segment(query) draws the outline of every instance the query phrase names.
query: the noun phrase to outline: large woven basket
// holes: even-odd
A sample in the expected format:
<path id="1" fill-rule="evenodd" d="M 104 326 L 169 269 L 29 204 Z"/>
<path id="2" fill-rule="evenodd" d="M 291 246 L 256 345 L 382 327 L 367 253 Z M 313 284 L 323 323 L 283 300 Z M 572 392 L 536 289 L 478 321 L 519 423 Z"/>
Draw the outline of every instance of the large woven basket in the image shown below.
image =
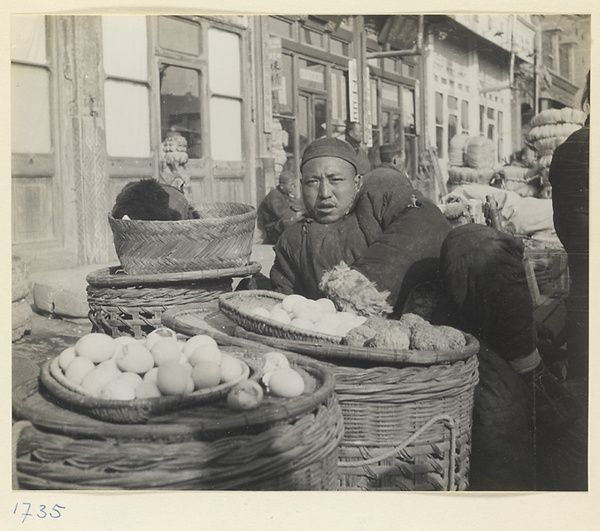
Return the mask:
<path id="1" fill-rule="evenodd" d="M 321 365 L 334 373 L 336 378 L 336 393 L 341 404 L 346 428 L 340 446 L 340 489 L 356 490 L 467 490 L 468 482 L 474 388 L 478 381 L 478 340 L 466 334 L 467 346 L 457 351 L 402 351 L 273 338 L 246 331 L 218 312 L 191 307 L 167 311 L 162 320 L 172 328 L 187 335 L 202 333 L 210 334 L 222 345 L 264 343 L 263 348 L 287 348 L 322 360 Z"/>
<path id="2" fill-rule="evenodd" d="M 117 267 L 104 268 L 90 273 L 87 277 L 87 296 L 89 308 L 88 316 L 93 326 L 94 331 L 108 334 L 114 337 L 129 335 L 139 338 L 145 337 L 149 332 L 161 325 L 161 315 L 170 308 L 184 306 L 190 304 L 217 304 L 218 296 L 232 290 L 232 278 L 252 275 L 260 270 L 260 264 L 253 262 L 241 267 L 193 272 L 145 275 L 126 275 Z"/>
<path id="3" fill-rule="evenodd" d="M 115 219 L 109 214 L 108 218 L 113 234 L 116 252 L 123 267 L 128 274 L 147 274 L 168 273 L 243 266 L 248 262 L 252 251 L 252 243 L 256 218 L 256 210 L 252 206 L 236 203 L 207 203 L 196 205 L 201 219 L 170 221 L 152 221 Z"/>
<path id="4" fill-rule="evenodd" d="M 267 396 L 259 409 L 245 412 L 232 411 L 221 401 L 156 417 L 144 424 L 119 425 L 100 421 L 59 406 L 43 387 L 38 389 L 38 379 L 32 379 L 15 389 L 13 396 L 13 412 L 19 421 L 14 427 L 14 488 L 29 489 L 99 489 L 334 490 L 339 482 L 337 473 L 338 447 L 343 429 L 341 410 L 334 393 L 334 379 L 330 372 L 309 361 L 298 358 L 292 364 L 304 377 L 308 389 L 300 397 L 289 399 Z M 237 354 L 251 364 L 262 359 L 255 349 L 238 349 Z"/>

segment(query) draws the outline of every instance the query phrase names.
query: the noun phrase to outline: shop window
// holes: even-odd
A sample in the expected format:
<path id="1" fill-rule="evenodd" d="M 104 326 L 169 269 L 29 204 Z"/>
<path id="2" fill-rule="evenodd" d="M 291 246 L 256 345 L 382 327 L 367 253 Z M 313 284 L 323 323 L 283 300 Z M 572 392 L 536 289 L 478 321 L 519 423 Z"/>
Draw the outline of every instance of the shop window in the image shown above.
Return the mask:
<path id="1" fill-rule="evenodd" d="M 349 56 L 349 44 L 334 38 L 330 38 L 330 50 L 333 54 L 345 56 Z"/>
<path id="2" fill-rule="evenodd" d="M 344 71 L 332 67 L 331 84 L 332 123 L 333 123 L 335 129 L 334 133 L 342 133 L 347 117 L 347 81 Z"/>
<path id="3" fill-rule="evenodd" d="M 325 136 L 327 132 L 327 104 L 324 99 L 314 98 L 314 106 L 313 110 L 315 138 L 319 138 Z"/>
<path id="4" fill-rule="evenodd" d="M 241 110 L 241 102 L 237 100 L 218 97 L 212 97 L 210 101 L 210 131 L 211 153 L 213 159 L 221 161 L 238 161 L 242 160 Z"/>
<path id="5" fill-rule="evenodd" d="M 309 117 L 309 98 L 304 95 L 299 95 L 299 104 L 297 122 L 299 141 L 299 152 L 301 156 L 310 141 L 308 115 Z"/>
<path id="6" fill-rule="evenodd" d="M 107 152 L 109 156 L 120 157 L 150 157 L 149 95 L 147 86 L 124 82 L 108 80 L 105 83 L 105 107 L 106 141 Z"/>
<path id="7" fill-rule="evenodd" d="M 402 87 L 402 106 L 403 112 L 402 116 L 404 133 L 413 135 L 416 134 L 415 100 L 414 95 L 414 91 L 405 87 Z"/>
<path id="8" fill-rule="evenodd" d="M 382 130 L 382 138 L 381 140 L 382 144 L 389 143 L 390 141 L 390 112 L 382 112 L 382 120 L 381 124 Z"/>
<path id="9" fill-rule="evenodd" d="M 209 40 L 209 54 L 208 58 L 209 66 L 209 87 L 212 92 L 221 95 L 234 96 L 239 97 L 241 93 L 240 43 L 240 37 L 236 34 L 211 28 L 208 32 Z"/>
<path id="10" fill-rule="evenodd" d="M 561 76 L 567 79 L 571 79 L 571 44 L 559 44 L 559 72 Z"/>
<path id="11" fill-rule="evenodd" d="M 107 76 L 124 78 L 141 81 L 148 81 L 148 66 L 147 51 L 148 47 L 146 21 L 146 16 L 102 16 L 102 34 L 104 71 Z"/>
<path id="12" fill-rule="evenodd" d="M 289 38 L 293 38 L 293 28 L 292 23 L 278 18 L 273 17 L 269 17 L 269 29 L 271 33 L 284 37 Z"/>
<path id="13" fill-rule="evenodd" d="M 448 96 L 447 102 L 448 106 L 448 110 L 451 111 L 456 112 L 458 109 L 458 100 L 456 97 L 452 96 Z"/>
<path id="14" fill-rule="evenodd" d="M 465 100 L 461 100 L 461 127 L 463 133 L 469 133 L 469 102 Z"/>
<path id="15" fill-rule="evenodd" d="M 485 107 L 481 104 L 479 107 L 479 127 L 480 135 L 484 135 L 485 129 Z"/>
<path id="16" fill-rule="evenodd" d="M 382 99 L 386 104 L 390 104 L 396 107 L 400 106 L 399 86 L 383 82 L 382 85 Z"/>
<path id="17" fill-rule="evenodd" d="M 201 74 L 196 70 L 174 66 L 164 66 L 160 73 L 160 100 L 161 122 L 161 138 L 165 139 L 169 131 L 177 131 L 185 137 L 188 143 L 188 157 L 197 159 L 202 157 L 202 134 L 200 110 L 201 106 L 200 90 L 201 82 Z"/>
<path id="18" fill-rule="evenodd" d="M 401 142 L 402 135 L 401 130 L 402 127 L 400 114 L 394 112 L 391 117 L 392 123 L 392 135 L 390 139 L 390 143 L 397 143 Z"/>
<path id="19" fill-rule="evenodd" d="M 200 56 L 202 49 L 201 29 L 199 25 L 193 22 L 169 17 L 159 17 L 158 22 L 158 43 L 161 48 L 175 52 L 195 56 Z"/>
<path id="20" fill-rule="evenodd" d="M 285 132 L 282 143 L 287 159 L 289 162 L 284 165 L 285 170 L 295 171 L 296 169 L 293 163 L 295 155 L 295 133 L 294 135 L 295 120 L 281 117 L 279 120 L 283 131 Z"/>
<path id="21" fill-rule="evenodd" d="M 273 102 L 275 114 L 293 114 L 293 78 L 292 57 L 288 54 L 282 54 L 281 56 L 279 78 L 279 86 L 277 92 L 277 96 Z"/>
<path id="22" fill-rule="evenodd" d="M 150 148 L 150 125 L 149 94 L 147 62 L 147 47 L 146 16 L 102 16 L 102 24 L 104 67 L 106 78 L 104 88 L 106 144 L 108 156 L 117 157 L 149 157 L 151 153 Z"/>
<path id="23" fill-rule="evenodd" d="M 494 135 L 495 131 L 494 124 L 488 124 L 487 135 L 488 139 L 492 140 L 493 142 L 494 138 Z"/>
<path id="24" fill-rule="evenodd" d="M 457 115 L 453 114 L 449 114 L 448 119 L 448 147 L 450 146 L 450 142 L 453 137 L 458 133 L 458 119 Z"/>
<path id="25" fill-rule="evenodd" d="M 490 120 L 494 120 L 495 116 L 495 110 L 492 108 L 488 107 L 487 110 L 487 118 Z"/>
<path id="26" fill-rule="evenodd" d="M 13 64 L 11 71 L 11 145 L 13 153 L 49 153 L 52 147 L 51 136 L 50 85 L 50 73 L 47 69 L 42 67 Z"/>
<path id="27" fill-rule="evenodd" d="M 37 16 L 11 16 L 11 61 L 23 61 L 43 65 L 47 64 L 45 17 L 41 15 Z"/>
<path id="28" fill-rule="evenodd" d="M 379 125 L 378 114 L 378 103 L 379 97 L 378 99 L 377 83 L 375 79 L 370 79 L 370 92 L 371 114 L 371 118 L 373 127 L 377 127 Z"/>
<path id="29" fill-rule="evenodd" d="M 321 48 L 324 48 L 324 36 L 323 34 L 308 28 L 304 27 L 300 29 L 301 37 L 301 43 Z"/>
<path id="30" fill-rule="evenodd" d="M 412 64 L 402 62 L 402 76 L 414 78 L 415 76 L 415 66 Z"/>
<path id="31" fill-rule="evenodd" d="M 498 156 L 500 159 L 503 155 L 503 138 L 504 134 L 503 117 L 503 111 L 498 111 L 497 116 L 497 126 L 498 136 L 497 149 Z"/>
<path id="32" fill-rule="evenodd" d="M 438 157 L 443 157 L 444 153 L 443 147 L 444 147 L 443 141 L 444 133 L 444 121 L 443 94 L 436 92 L 435 95 L 435 109 L 436 131 L 436 145 Z"/>

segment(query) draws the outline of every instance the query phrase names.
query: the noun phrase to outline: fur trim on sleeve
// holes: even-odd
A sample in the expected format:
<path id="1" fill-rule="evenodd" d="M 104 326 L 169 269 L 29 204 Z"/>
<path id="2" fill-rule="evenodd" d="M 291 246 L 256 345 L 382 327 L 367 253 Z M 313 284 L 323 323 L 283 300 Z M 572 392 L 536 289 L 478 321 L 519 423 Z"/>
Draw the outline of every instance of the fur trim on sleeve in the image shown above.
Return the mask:
<path id="1" fill-rule="evenodd" d="M 336 305 L 339 310 L 352 312 L 364 316 L 370 316 L 387 314 L 392 312 L 392 308 L 387 301 L 389 291 L 379 291 L 374 283 L 358 271 L 350 268 L 346 263 L 342 261 L 330 271 L 325 272 L 320 283 L 320 288 Z"/>

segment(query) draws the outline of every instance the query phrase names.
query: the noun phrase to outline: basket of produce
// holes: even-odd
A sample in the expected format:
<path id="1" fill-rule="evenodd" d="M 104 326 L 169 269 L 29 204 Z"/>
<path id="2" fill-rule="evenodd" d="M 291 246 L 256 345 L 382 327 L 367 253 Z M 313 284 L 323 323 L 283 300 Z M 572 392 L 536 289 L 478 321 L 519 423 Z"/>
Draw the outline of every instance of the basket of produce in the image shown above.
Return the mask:
<path id="1" fill-rule="evenodd" d="M 336 380 L 336 394 L 340 402 L 346 428 L 340 444 L 340 489 L 353 490 L 467 490 L 468 484 L 474 388 L 478 381 L 478 341 L 470 335 L 448 327 L 436 327 L 414 314 L 407 314 L 400 320 L 394 322 L 379 318 L 366 321 L 345 337 L 343 344 L 275 338 L 248 331 L 218 312 L 201 308 L 189 308 L 169 310 L 163 317 L 173 328 L 186 334 L 207 333 L 224 345 L 263 343 L 271 348 L 285 348 L 317 358 L 324 368 L 334 373 Z M 384 348 L 379 345 L 387 342 L 395 344 L 397 348 Z"/>
<path id="2" fill-rule="evenodd" d="M 218 297 L 222 294 L 231 291 L 233 278 L 252 275 L 260 271 L 260 264 L 252 262 L 240 267 L 178 273 L 143 275 L 128 275 L 119 267 L 102 268 L 87 275 L 87 297 L 89 308 L 88 316 L 93 326 L 94 331 L 101 332 L 117 337 L 123 335 L 128 335 L 138 338 L 144 337 L 153 330 L 161 325 L 161 315 L 170 308 L 193 304 L 217 304 Z"/>
<path id="3" fill-rule="evenodd" d="M 31 379 L 16 388 L 13 393 L 13 412 L 18 421 L 13 428 L 15 489 L 132 489 L 223 490 L 334 490 L 339 482 L 337 471 L 338 447 L 344 427 L 339 404 L 334 394 L 334 380 L 332 374 L 315 363 L 296 355 L 286 356 L 280 353 L 266 357 L 260 348 L 231 347 L 220 349 L 255 370 L 250 378 L 234 387 L 226 398 L 172 411 L 149 419 L 145 423 L 119 424 L 95 419 L 77 410 L 63 407 L 37 379 Z M 262 382 L 270 374 L 269 385 Z M 290 381 L 290 371 L 296 376 Z"/>
<path id="4" fill-rule="evenodd" d="M 136 275 L 181 272 L 236 267 L 246 265 L 251 255 L 256 216 L 256 210 L 252 206 L 236 203 L 207 203 L 195 206 L 200 218 L 194 219 L 168 220 L 163 221 L 126 219 L 116 219 L 110 213 L 108 219 L 113 235 L 117 255 L 126 273 Z"/>
<path id="5" fill-rule="evenodd" d="M 473 336 L 448 327 L 434 327 L 416 315 L 410 314 L 398 321 L 374 317 L 368 319 L 343 312 L 337 312 L 329 300 L 330 306 L 321 301 L 319 305 L 325 312 L 314 306 L 320 301 L 310 301 L 298 295 L 285 296 L 278 293 L 262 290 L 251 290 L 221 295 L 218 306 L 228 318 L 239 326 L 232 331 L 235 335 L 252 341 L 264 343 L 273 347 L 296 352 L 328 361 L 334 360 L 345 361 L 430 364 L 466 359 L 477 353 L 479 345 Z M 295 312 L 306 312 L 304 318 L 294 318 Z M 419 320 L 419 326 L 411 327 L 411 320 Z M 333 334 L 320 333 L 320 329 L 333 330 Z M 178 316 L 184 316 L 185 310 L 174 310 Z M 197 309 L 191 306 L 188 313 L 193 316 Z M 292 310 L 287 317 L 283 315 L 291 305 Z M 177 327 L 176 321 L 170 320 L 171 325 Z M 262 317 L 268 313 L 271 317 Z"/>

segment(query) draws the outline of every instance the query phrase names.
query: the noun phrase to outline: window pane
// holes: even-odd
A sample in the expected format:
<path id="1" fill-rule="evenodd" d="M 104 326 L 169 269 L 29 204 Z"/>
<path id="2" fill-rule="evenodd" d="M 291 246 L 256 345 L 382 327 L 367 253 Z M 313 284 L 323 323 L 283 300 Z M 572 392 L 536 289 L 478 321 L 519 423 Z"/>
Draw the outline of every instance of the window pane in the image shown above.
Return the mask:
<path id="1" fill-rule="evenodd" d="M 300 95 L 299 100 L 299 106 L 297 123 L 299 138 L 299 151 L 301 157 L 304 151 L 310 141 L 309 137 L 308 124 L 308 97 Z"/>
<path id="2" fill-rule="evenodd" d="M 459 109 L 458 108 L 458 100 L 456 97 L 452 96 L 448 96 L 447 102 L 448 106 L 448 110 L 452 110 L 451 111 Z"/>
<path id="3" fill-rule="evenodd" d="M 437 153 L 438 157 L 442 158 L 444 156 L 443 147 L 443 127 L 436 126 L 436 145 Z"/>
<path id="4" fill-rule="evenodd" d="M 494 126 L 493 124 L 489 124 L 488 127 L 488 131 L 487 135 L 490 140 L 493 140 L 494 138 Z"/>
<path id="5" fill-rule="evenodd" d="M 11 59 L 24 61 L 41 64 L 46 64 L 47 60 L 46 49 L 46 40 L 45 17 L 42 15 L 13 15 L 11 18 Z"/>
<path id="6" fill-rule="evenodd" d="M 343 71 L 336 69 L 332 69 L 331 89 L 332 97 L 332 119 L 334 124 L 345 124 L 347 117 L 347 82 Z"/>
<path id="7" fill-rule="evenodd" d="M 452 114 L 449 115 L 448 126 L 448 147 L 450 144 L 450 142 L 453 137 L 457 134 L 458 120 L 457 116 Z"/>
<path id="8" fill-rule="evenodd" d="M 295 145 L 294 138 L 294 130 L 295 120 L 280 118 L 279 120 L 281 124 L 283 132 L 282 139 L 282 144 L 288 161 L 284 165 L 284 169 L 296 172 L 296 167 L 294 163 L 294 149 Z"/>
<path id="9" fill-rule="evenodd" d="M 304 87 L 311 89 L 316 89 L 325 90 L 325 66 L 321 64 L 301 59 L 299 61 L 300 84 Z"/>
<path id="10" fill-rule="evenodd" d="M 211 28 L 208 32 L 209 70 L 209 85 L 212 92 L 224 95 L 235 96 L 241 96 L 240 55 L 240 37 L 236 34 Z"/>
<path id="11" fill-rule="evenodd" d="M 443 95 L 440 93 L 435 93 L 435 106 L 436 120 L 436 124 L 443 124 Z"/>
<path id="12" fill-rule="evenodd" d="M 391 140 L 394 144 L 401 141 L 401 118 L 399 114 L 394 113 L 392 116 L 393 121 L 392 125 L 393 129 L 393 136 Z"/>
<path id="13" fill-rule="evenodd" d="M 106 139 L 107 151 L 110 156 L 135 157 L 146 157 L 150 156 L 149 96 L 147 87 L 131 83 L 108 80 L 105 84 Z"/>
<path id="14" fill-rule="evenodd" d="M 53 195 L 52 178 L 33 177 L 25 179 L 13 179 L 12 190 L 13 218 L 12 231 L 13 243 L 28 243 L 50 241 L 55 238 L 53 205 L 55 201 Z"/>
<path id="15" fill-rule="evenodd" d="M 160 86 L 161 124 L 161 140 L 165 139 L 169 130 L 180 132 L 186 139 L 188 143 L 188 154 L 190 158 L 202 158 L 202 137 L 201 124 L 200 73 L 194 70 L 173 66 L 166 66 L 161 72 Z"/>
<path id="16" fill-rule="evenodd" d="M 373 127 L 378 125 L 378 100 L 377 87 L 377 83 L 375 79 L 370 79 L 370 87 L 371 109 L 371 118 Z"/>
<path id="17" fill-rule="evenodd" d="M 323 36 L 322 34 L 307 28 L 301 28 L 301 41 L 306 44 L 318 47 L 323 48 Z"/>
<path id="18" fill-rule="evenodd" d="M 495 116 L 495 110 L 492 108 L 487 108 L 487 115 L 488 119 L 493 120 Z"/>
<path id="19" fill-rule="evenodd" d="M 230 161 L 237 161 L 242 160 L 241 102 L 237 100 L 216 97 L 212 97 L 210 103 L 210 130 L 211 152 L 213 160 Z"/>
<path id="20" fill-rule="evenodd" d="M 409 134 L 416 134 L 415 104 L 414 101 L 414 92 L 404 86 L 402 89 L 403 117 L 403 127 L 405 132 Z"/>
<path id="21" fill-rule="evenodd" d="M 330 52 L 338 55 L 349 56 L 349 47 L 348 43 L 337 40 L 332 38 L 330 41 Z"/>
<path id="22" fill-rule="evenodd" d="M 198 56 L 201 52 L 201 29 L 198 24 L 188 21 L 175 19 L 167 17 L 159 17 L 158 22 L 158 40 L 161 47 L 169 50 L 186 54 Z"/>
<path id="23" fill-rule="evenodd" d="M 279 74 L 279 81 L 280 85 L 273 100 L 274 112 L 281 114 L 293 114 L 293 89 L 292 66 L 292 57 L 287 54 L 281 54 L 281 70 Z"/>
<path id="24" fill-rule="evenodd" d="M 102 16 L 103 52 L 105 74 L 145 81 L 148 77 L 147 38 L 146 16 Z"/>
<path id="25" fill-rule="evenodd" d="M 483 135 L 485 130 L 485 107 L 481 105 L 480 104 L 479 111 L 480 134 Z"/>
<path id="26" fill-rule="evenodd" d="M 315 134 L 315 138 L 326 136 L 327 118 L 327 108 L 326 101 L 321 99 L 315 99 L 314 104 L 314 114 Z"/>
<path id="27" fill-rule="evenodd" d="M 569 57 L 570 53 L 570 44 L 560 44 L 559 47 L 559 65 L 560 75 L 570 80 L 570 62 Z"/>
<path id="28" fill-rule="evenodd" d="M 383 112 L 382 115 L 382 143 L 390 143 L 390 126 L 389 128 L 390 113 L 388 112 Z"/>
<path id="29" fill-rule="evenodd" d="M 12 66 L 11 85 L 12 89 L 11 96 L 11 131 L 12 153 L 48 153 L 51 149 L 50 89 L 50 74 L 45 68 L 16 65 Z"/>
<path id="30" fill-rule="evenodd" d="M 468 101 L 462 99 L 461 104 L 461 125 L 463 132 L 468 132 L 469 128 L 469 120 Z"/>
<path id="31" fill-rule="evenodd" d="M 284 37 L 291 38 L 292 36 L 292 27 L 291 23 L 273 17 L 269 17 L 269 28 L 271 32 L 277 35 L 280 35 Z"/>
<path id="32" fill-rule="evenodd" d="M 382 83 L 382 98 L 386 103 L 391 104 L 397 107 L 401 106 L 400 105 L 399 94 L 399 87 L 395 85 L 392 85 L 388 83 Z"/>

